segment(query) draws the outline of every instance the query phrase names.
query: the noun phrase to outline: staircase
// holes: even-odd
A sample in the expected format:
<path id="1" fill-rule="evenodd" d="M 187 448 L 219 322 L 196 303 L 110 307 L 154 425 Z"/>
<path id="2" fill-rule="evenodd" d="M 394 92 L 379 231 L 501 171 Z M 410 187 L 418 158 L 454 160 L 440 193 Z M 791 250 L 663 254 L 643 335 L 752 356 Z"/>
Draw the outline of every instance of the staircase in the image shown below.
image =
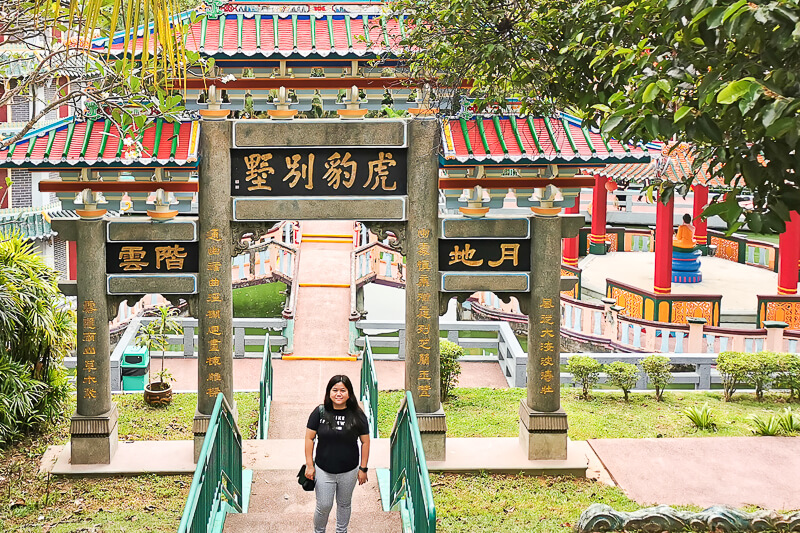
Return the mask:
<path id="1" fill-rule="evenodd" d="M 273 394 L 267 440 L 246 441 L 245 446 L 245 467 L 253 470 L 253 479 L 247 513 L 227 515 L 224 531 L 238 533 L 311 532 L 315 505 L 315 492 L 304 492 L 297 482 L 296 474 L 304 459 L 303 442 L 308 415 L 322 402 L 326 384 L 333 374 L 347 374 L 358 392 L 361 363 L 352 359 L 349 353 L 350 277 L 353 225 L 352 221 L 304 221 L 301 226 L 302 238 L 300 246 L 294 338 L 294 355 L 273 363 Z M 349 533 L 401 532 L 403 528 L 399 511 L 387 512 L 383 508 L 376 469 L 377 448 L 374 444 L 368 483 L 354 489 Z M 336 508 L 335 503 L 329 518 L 327 532 L 335 532 Z M 388 457 L 384 448 L 384 466 L 388 465 Z"/>
<path id="2" fill-rule="evenodd" d="M 296 481 L 297 468 L 291 471 L 279 470 L 258 471 L 254 474 L 248 514 L 228 514 L 225 524 L 224 532 L 238 533 L 303 532 L 311 532 L 315 502 L 314 492 L 304 492 Z M 356 486 L 353 495 L 349 533 L 401 532 L 402 524 L 399 511 L 391 512 L 383 512 L 375 471 L 371 469 L 369 475 L 370 481 L 362 486 Z M 327 532 L 335 532 L 336 504 L 330 513 Z"/>
<path id="3" fill-rule="evenodd" d="M 298 290 L 295 316 L 294 353 L 284 359 L 350 359 L 348 338 L 350 310 L 351 253 L 353 249 L 353 221 L 303 221 L 301 227 L 300 262 L 298 266 Z"/>

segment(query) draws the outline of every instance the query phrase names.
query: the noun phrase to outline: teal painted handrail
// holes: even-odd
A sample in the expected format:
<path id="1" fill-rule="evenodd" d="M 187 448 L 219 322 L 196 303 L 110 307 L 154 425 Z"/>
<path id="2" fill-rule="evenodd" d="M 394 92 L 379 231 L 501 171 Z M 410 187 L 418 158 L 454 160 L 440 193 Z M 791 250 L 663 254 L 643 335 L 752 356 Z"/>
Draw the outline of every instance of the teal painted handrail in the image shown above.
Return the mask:
<path id="1" fill-rule="evenodd" d="M 432 533 L 436 531 L 436 511 L 415 409 L 411 392 L 407 391 L 400 408 L 390 437 L 390 499 L 393 509 L 397 504 L 406 510 L 410 519 L 412 531 L 416 533 Z"/>
<path id="2" fill-rule="evenodd" d="M 218 513 L 224 510 L 224 505 L 228 505 L 238 512 L 242 511 L 243 498 L 242 485 L 242 438 L 233 416 L 232 411 L 223 394 L 219 393 L 217 397 L 197 464 L 192 483 L 179 527 L 178 533 L 206 533 L 212 530 Z"/>
<path id="3" fill-rule="evenodd" d="M 273 371 L 271 354 L 269 332 L 265 336 L 262 360 L 261 378 L 259 388 L 260 393 L 259 400 L 258 439 L 267 439 L 273 386 Z"/>
<path id="4" fill-rule="evenodd" d="M 377 423 L 378 409 L 378 387 L 372 352 L 369 337 L 365 336 L 365 347 L 362 353 L 362 360 L 360 386 L 361 399 L 369 424 L 371 437 L 378 438 L 378 427 Z"/>

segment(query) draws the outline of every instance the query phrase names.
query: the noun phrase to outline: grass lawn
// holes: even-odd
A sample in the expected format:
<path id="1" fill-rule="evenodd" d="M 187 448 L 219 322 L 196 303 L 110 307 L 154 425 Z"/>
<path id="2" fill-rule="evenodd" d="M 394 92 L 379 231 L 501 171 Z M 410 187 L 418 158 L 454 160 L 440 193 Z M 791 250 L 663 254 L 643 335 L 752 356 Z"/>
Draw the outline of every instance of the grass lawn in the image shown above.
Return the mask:
<path id="1" fill-rule="evenodd" d="M 233 306 L 235 318 L 279 318 L 283 309 L 286 296 L 280 293 L 286 290 L 286 285 L 281 282 L 273 282 L 233 290 Z"/>
<path id="2" fill-rule="evenodd" d="M 620 511 L 632 511 L 640 508 L 636 503 L 626 498 L 620 489 L 584 479 L 549 477 L 534 477 L 485 474 L 475 475 L 445 474 L 432 474 L 431 479 L 438 519 L 437 530 L 444 533 L 498 532 L 509 533 L 550 533 L 571 531 L 582 511 L 593 503 L 604 503 Z"/>
<path id="3" fill-rule="evenodd" d="M 0 531 L 67 533 L 79 531 L 102 533 L 142 531 L 167 533 L 176 532 L 192 480 L 192 475 L 167 476 L 161 477 L 152 475 L 121 477 L 82 478 L 53 477 L 38 472 L 41 457 L 49 445 L 66 443 L 69 439 L 69 417 L 54 426 L 10 448 L 0 451 L 0 491 L 4 503 L 0 505 Z M 163 440 L 192 438 L 191 427 L 196 405 L 196 394 L 175 394 L 171 405 L 165 408 L 153 408 L 145 405 L 139 393 L 112 397 L 119 407 L 119 436 L 121 440 Z M 243 438 L 252 438 L 256 432 L 258 405 L 256 393 L 235 393 Z M 66 412 L 71 413 L 75 409 L 74 400 Z"/>
<path id="4" fill-rule="evenodd" d="M 717 436 L 750 436 L 753 425 L 747 418 L 753 414 L 766 418 L 783 410 L 786 405 L 784 396 L 768 394 L 763 402 L 756 401 L 751 393 L 735 394 L 732 402 L 723 402 L 721 392 L 665 391 L 663 402 L 656 402 L 653 393 L 631 393 L 631 402 L 625 403 L 620 392 L 594 392 L 589 401 L 580 400 L 578 389 L 564 388 L 562 392 L 562 405 L 569 417 L 569 437 L 575 441 L 593 438 L 696 437 Z M 457 388 L 453 396 L 443 404 L 447 417 L 447 436 L 452 437 L 487 437 L 491 436 L 514 437 L 518 435 L 518 412 L 520 400 L 526 396 L 524 389 Z M 380 435 L 388 438 L 403 392 L 380 392 L 378 420 Z M 713 412 L 713 418 L 717 426 L 717 432 L 695 430 L 682 410 L 694 405 L 702 407 L 707 401 Z"/>

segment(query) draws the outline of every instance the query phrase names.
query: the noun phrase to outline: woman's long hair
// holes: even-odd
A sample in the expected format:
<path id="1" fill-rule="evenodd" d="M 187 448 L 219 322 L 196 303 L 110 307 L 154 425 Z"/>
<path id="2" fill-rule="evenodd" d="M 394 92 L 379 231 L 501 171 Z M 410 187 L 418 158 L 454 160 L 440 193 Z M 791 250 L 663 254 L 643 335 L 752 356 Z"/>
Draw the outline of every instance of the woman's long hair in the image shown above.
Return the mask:
<path id="1" fill-rule="evenodd" d="M 346 401 L 347 412 L 345 414 L 346 418 L 343 430 L 347 431 L 355 425 L 357 418 L 362 412 L 361 408 L 357 402 L 352 383 L 348 376 L 344 375 L 334 375 L 329 381 L 326 387 L 323 404 L 324 408 L 323 419 L 331 428 L 335 427 L 333 418 L 335 410 L 330 396 L 333 386 L 338 383 L 342 383 L 348 391 L 348 397 Z"/>

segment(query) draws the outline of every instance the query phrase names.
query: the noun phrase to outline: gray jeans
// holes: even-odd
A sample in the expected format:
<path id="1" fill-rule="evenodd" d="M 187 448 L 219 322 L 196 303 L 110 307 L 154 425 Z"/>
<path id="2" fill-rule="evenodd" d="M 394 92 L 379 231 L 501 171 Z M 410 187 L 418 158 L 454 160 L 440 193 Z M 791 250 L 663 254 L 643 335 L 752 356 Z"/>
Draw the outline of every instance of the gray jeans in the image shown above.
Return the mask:
<path id="1" fill-rule="evenodd" d="M 313 522 L 314 526 L 314 533 L 325 533 L 328 518 L 332 508 L 335 496 L 337 506 L 336 521 L 336 533 L 346 533 L 350 521 L 352 494 L 357 481 L 358 468 L 339 474 L 333 474 L 326 472 L 315 465 L 315 482 L 316 505 Z"/>

